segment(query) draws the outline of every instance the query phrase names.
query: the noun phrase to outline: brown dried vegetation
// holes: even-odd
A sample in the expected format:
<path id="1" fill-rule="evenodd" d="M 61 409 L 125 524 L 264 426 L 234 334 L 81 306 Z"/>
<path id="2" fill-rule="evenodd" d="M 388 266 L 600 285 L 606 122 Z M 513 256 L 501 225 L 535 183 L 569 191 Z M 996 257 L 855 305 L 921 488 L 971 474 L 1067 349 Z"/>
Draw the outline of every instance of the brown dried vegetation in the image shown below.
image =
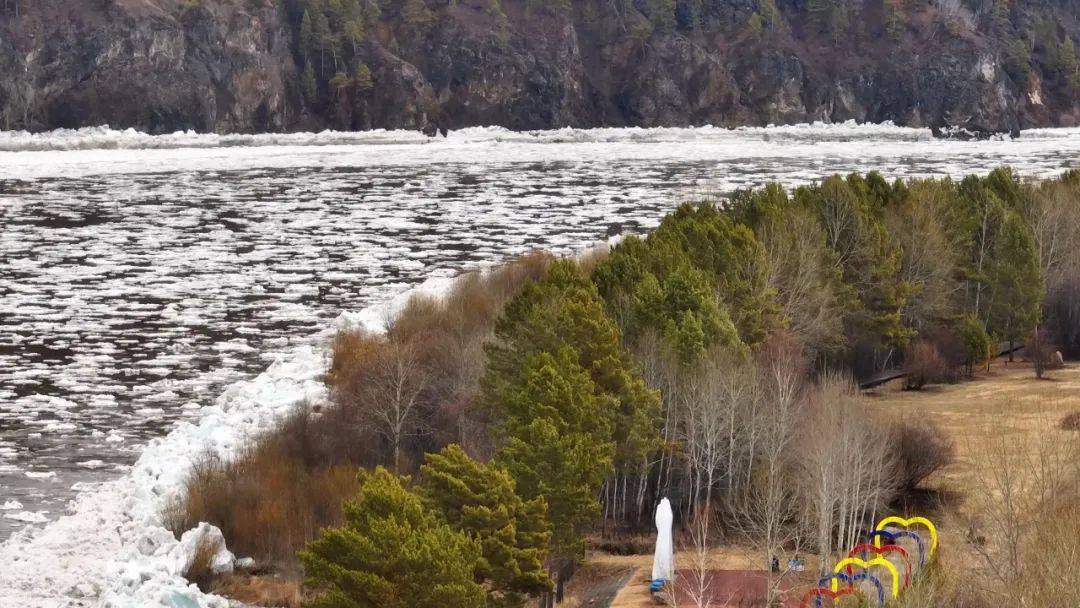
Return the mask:
<path id="1" fill-rule="evenodd" d="M 239 600 L 266 606 L 299 606 L 297 551 L 314 539 L 321 528 L 340 524 L 342 502 L 357 493 L 357 467 L 384 464 L 408 473 L 417 466 L 425 452 L 436 451 L 450 442 L 461 442 L 473 451 L 485 451 L 486 431 L 470 410 L 483 364 L 483 344 L 491 338 L 493 326 L 504 305 L 529 282 L 542 276 L 553 257 L 537 253 L 490 271 L 466 274 L 443 299 L 413 298 L 397 316 L 384 336 L 346 330 L 334 337 L 327 381 L 332 390 L 332 403 L 322 408 L 304 407 L 269 432 L 255 439 L 236 459 L 226 462 L 209 453 L 194 466 L 183 497 L 164 512 L 167 526 L 178 534 L 204 521 L 219 527 L 234 554 L 254 557 L 261 571 L 281 574 L 284 578 L 232 575 L 215 579 L 208 569 L 195 573 L 194 581 Z"/>

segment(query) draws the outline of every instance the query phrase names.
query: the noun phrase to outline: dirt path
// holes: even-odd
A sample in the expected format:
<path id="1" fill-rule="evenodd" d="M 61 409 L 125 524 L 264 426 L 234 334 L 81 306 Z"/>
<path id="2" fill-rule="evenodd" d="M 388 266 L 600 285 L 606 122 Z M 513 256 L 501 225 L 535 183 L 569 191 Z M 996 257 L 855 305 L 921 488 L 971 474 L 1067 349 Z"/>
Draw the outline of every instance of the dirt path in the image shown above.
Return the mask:
<path id="1" fill-rule="evenodd" d="M 642 608 L 654 606 L 651 597 L 649 589 L 651 581 L 650 582 L 642 569 L 635 569 L 627 584 L 621 588 L 617 595 L 613 598 L 608 608 Z"/>
<path id="2" fill-rule="evenodd" d="M 597 585 L 581 598 L 578 602 L 579 608 L 613 608 L 618 605 L 615 600 L 626 586 L 639 576 L 639 568 L 629 568 Z"/>

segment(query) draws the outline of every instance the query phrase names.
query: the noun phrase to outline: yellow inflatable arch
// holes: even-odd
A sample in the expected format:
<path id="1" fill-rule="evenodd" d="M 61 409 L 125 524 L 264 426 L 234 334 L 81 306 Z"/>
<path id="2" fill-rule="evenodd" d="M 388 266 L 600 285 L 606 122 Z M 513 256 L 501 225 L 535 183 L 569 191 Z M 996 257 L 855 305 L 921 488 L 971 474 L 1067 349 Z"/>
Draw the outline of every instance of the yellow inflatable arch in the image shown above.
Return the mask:
<path id="1" fill-rule="evenodd" d="M 872 560 L 868 561 L 855 557 L 850 557 L 844 559 L 837 563 L 834 569 L 834 573 L 839 573 L 845 568 L 849 566 L 856 566 L 867 570 L 876 566 L 881 566 L 887 569 L 892 576 L 891 583 L 891 592 L 894 599 L 899 596 L 899 574 L 894 564 L 882 557 L 878 557 Z M 831 589 L 834 593 L 838 591 L 839 587 L 839 581 L 834 578 L 831 584 Z"/>
<path id="2" fill-rule="evenodd" d="M 938 546 L 938 534 L 935 526 L 929 519 L 922 517 L 914 517 L 907 519 L 895 516 L 891 516 L 883 519 L 876 525 L 875 530 L 882 530 L 890 524 L 895 524 L 900 527 L 909 528 L 915 525 L 922 525 L 928 529 L 930 536 L 930 556 L 934 555 Z M 879 548 L 882 546 L 881 536 L 877 536 L 874 540 L 875 546 Z"/>

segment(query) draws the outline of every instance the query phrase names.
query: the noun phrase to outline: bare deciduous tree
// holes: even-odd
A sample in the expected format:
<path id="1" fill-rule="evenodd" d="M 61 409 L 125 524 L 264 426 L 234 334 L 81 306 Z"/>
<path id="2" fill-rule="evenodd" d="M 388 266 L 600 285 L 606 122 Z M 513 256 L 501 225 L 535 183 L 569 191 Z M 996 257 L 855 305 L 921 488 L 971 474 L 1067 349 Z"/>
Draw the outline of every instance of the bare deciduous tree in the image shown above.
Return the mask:
<path id="1" fill-rule="evenodd" d="M 761 388 L 750 423 L 755 430 L 757 442 L 753 457 L 753 476 L 746 489 L 732 499 L 736 525 L 746 538 L 758 548 L 763 564 L 768 564 L 785 549 L 798 553 L 804 537 L 799 521 L 801 498 L 798 489 L 796 469 L 793 465 L 796 444 L 801 424 L 805 419 L 805 366 L 802 354 L 792 342 L 775 335 L 763 348 L 758 376 Z M 767 605 L 774 605 L 781 593 L 781 584 L 790 568 L 777 573 L 770 572 L 767 587 Z"/>
<path id="2" fill-rule="evenodd" d="M 728 497 L 744 484 L 749 475 L 753 431 L 744 424 L 749 418 L 759 398 L 757 376 L 749 362 L 732 355 L 719 352 L 705 358 L 701 364 L 687 374 L 678 395 L 679 432 L 691 479 L 691 503 L 708 512 L 714 507 L 714 491 L 723 483 L 724 496 Z"/>
<path id="3" fill-rule="evenodd" d="M 805 209 L 793 208 L 761 229 L 759 237 L 766 249 L 769 265 L 769 284 L 777 293 L 777 299 L 785 316 L 789 321 L 788 330 L 808 352 L 811 358 L 820 353 L 838 348 L 842 342 L 844 311 L 838 293 L 839 288 L 832 263 L 828 260 L 823 229 L 818 221 Z"/>
<path id="4" fill-rule="evenodd" d="M 711 558 L 711 550 L 715 543 L 715 528 L 711 512 L 699 509 L 687 524 L 689 543 L 682 546 L 680 552 L 680 560 L 683 565 L 682 572 L 674 587 L 668 591 L 667 598 L 669 605 L 677 608 L 680 590 L 694 608 L 722 608 L 730 605 L 734 595 L 719 587 L 714 583 L 715 573 Z"/>
<path id="5" fill-rule="evenodd" d="M 849 379 L 842 376 L 826 375 L 813 393 L 811 410 L 800 446 L 803 465 L 803 518 L 813 536 L 818 554 L 824 564 L 840 551 L 855 545 L 895 494 L 895 459 L 887 429 L 867 414 Z"/>
<path id="6" fill-rule="evenodd" d="M 887 223 L 892 233 L 900 240 L 902 249 L 901 280 L 916 287 L 916 291 L 908 298 L 904 308 L 904 315 L 912 327 L 921 330 L 954 314 L 961 304 L 962 284 L 956 280 L 960 258 L 961 244 L 954 241 L 948 230 L 945 216 L 955 194 L 949 182 L 912 182 L 909 186 L 909 195 L 902 203 L 889 208 Z"/>
<path id="7" fill-rule="evenodd" d="M 420 415 L 420 398 L 428 383 L 428 374 L 422 365 L 416 345 L 412 342 L 384 341 L 371 356 L 371 362 L 364 377 L 353 379 L 348 388 L 348 405 L 354 408 L 361 423 L 368 424 L 390 444 L 394 471 L 400 473 L 402 466 L 402 447 L 406 438 L 422 434 L 426 426 Z"/>

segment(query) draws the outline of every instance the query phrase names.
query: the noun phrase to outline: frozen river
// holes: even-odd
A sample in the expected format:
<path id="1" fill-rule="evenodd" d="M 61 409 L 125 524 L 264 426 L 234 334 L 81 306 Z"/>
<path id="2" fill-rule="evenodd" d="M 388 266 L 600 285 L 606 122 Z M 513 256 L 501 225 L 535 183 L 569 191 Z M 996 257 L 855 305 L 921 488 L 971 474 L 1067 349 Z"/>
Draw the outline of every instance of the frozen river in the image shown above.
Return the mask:
<path id="1" fill-rule="evenodd" d="M 524 134 L 477 128 L 432 141 L 411 133 L 329 134 L 286 136 L 148 136 L 102 129 L 34 136 L 0 132 L 0 540 L 26 525 L 44 525 L 67 512 L 67 503 L 80 491 L 125 475 L 148 440 L 164 435 L 180 421 L 193 420 L 231 383 L 252 377 L 278 357 L 297 348 L 345 310 L 356 310 L 432 276 L 445 276 L 537 247 L 565 252 L 617 233 L 651 228 L 674 204 L 776 180 L 793 185 L 836 172 L 877 169 L 890 177 L 983 173 L 1006 163 L 1028 176 L 1046 176 L 1080 164 L 1080 130 L 1030 131 L 1018 140 L 974 142 L 938 141 L 922 130 L 845 125 L 738 130 L 702 129 L 560 131 Z"/>

